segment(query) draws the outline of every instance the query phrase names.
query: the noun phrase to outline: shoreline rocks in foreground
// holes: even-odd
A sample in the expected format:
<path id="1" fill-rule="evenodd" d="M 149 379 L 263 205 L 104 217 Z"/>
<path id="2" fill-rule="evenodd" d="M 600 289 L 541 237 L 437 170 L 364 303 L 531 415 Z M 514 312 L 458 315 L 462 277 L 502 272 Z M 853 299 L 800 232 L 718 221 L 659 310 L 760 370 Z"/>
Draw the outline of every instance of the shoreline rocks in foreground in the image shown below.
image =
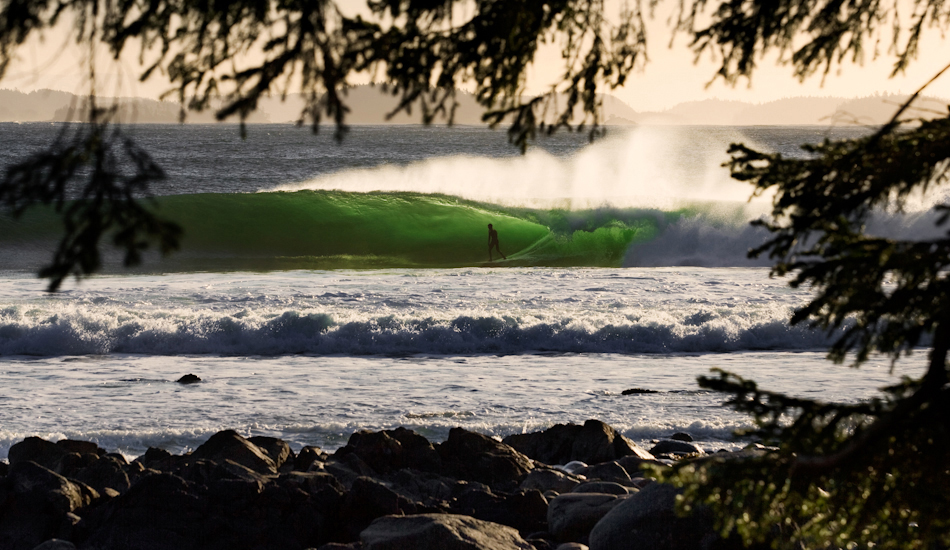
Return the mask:
<path id="1" fill-rule="evenodd" d="M 90 442 L 65 440 L 53 443 L 32 436 L 10 447 L 8 468 L 0 470 L 0 548 L 12 550 L 86 550 L 311 549 L 570 550 L 590 550 L 726 548 L 703 515 L 682 518 L 673 514 L 674 489 L 643 477 L 642 464 L 662 464 L 651 454 L 600 421 L 590 420 L 581 425 L 557 425 L 542 432 L 509 436 L 501 441 L 456 427 L 442 443 L 434 444 L 409 429 L 354 432 L 347 445 L 330 454 L 309 446 L 296 453 L 282 440 L 266 437 L 245 438 L 231 430 L 216 433 L 191 453 L 178 456 L 154 447 L 131 462 Z M 661 449 L 689 457 L 702 451 L 686 441 L 673 440 Z"/>

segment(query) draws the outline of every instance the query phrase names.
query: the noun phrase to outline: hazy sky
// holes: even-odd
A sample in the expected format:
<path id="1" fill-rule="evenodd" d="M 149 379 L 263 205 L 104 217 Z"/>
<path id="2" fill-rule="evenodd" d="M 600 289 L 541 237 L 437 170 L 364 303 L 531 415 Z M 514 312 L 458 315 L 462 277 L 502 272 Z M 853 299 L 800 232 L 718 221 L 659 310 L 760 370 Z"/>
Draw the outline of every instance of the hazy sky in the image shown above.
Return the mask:
<path id="1" fill-rule="evenodd" d="M 733 99 L 754 102 L 764 102 L 791 96 L 864 96 L 880 92 L 911 93 L 950 61 L 947 51 L 948 42 L 935 29 L 925 33 L 920 57 L 903 76 L 888 78 L 894 58 L 885 55 L 878 59 L 865 59 L 862 65 L 847 64 L 829 75 L 823 84 L 819 75 L 801 83 L 792 77 L 790 66 L 777 66 L 775 57 L 761 61 L 751 83 L 742 82 L 733 88 L 718 81 L 706 87 L 717 65 L 705 59 L 694 65 L 693 55 L 686 46 L 686 35 L 677 36 L 672 48 L 668 47 L 671 35 L 666 22 L 669 13 L 660 12 L 649 22 L 650 60 L 644 71 L 632 76 L 625 87 L 612 93 L 638 111 L 661 110 L 682 102 L 710 98 Z M 84 83 L 83 56 L 75 44 L 64 43 L 63 32 L 50 32 L 42 41 L 34 40 L 21 49 L 19 60 L 0 83 L 0 88 L 14 88 L 22 91 L 49 88 L 79 93 L 86 93 L 89 87 Z M 109 95 L 157 97 L 169 85 L 155 77 L 144 83 L 137 82 L 136 52 L 130 52 L 119 65 L 112 64 L 106 55 L 101 54 L 98 64 L 102 94 Z M 539 56 L 532 72 L 530 92 L 544 91 L 547 82 L 559 75 L 559 60 L 555 49 L 548 49 Z M 928 87 L 927 94 L 950 98 L 950 74 Z M 352 5 L 361 5 L 360 0 L 345 0 Z"/>

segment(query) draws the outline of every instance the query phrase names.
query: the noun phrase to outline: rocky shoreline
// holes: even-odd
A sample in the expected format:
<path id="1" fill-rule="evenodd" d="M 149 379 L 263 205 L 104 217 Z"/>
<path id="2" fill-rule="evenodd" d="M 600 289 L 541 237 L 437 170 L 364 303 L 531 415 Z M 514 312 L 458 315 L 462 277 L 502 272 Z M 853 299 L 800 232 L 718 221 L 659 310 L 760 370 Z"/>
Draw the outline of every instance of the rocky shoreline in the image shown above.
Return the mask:
<path id="1" fill-rule="evenodd" d="M 705 451 L 689 443 L 687 434 L 678 434 L 646 451 L 601 421 L 589 420 L 582 425 L 557 425 L 542 432 L 509 436 L 502 441 L 459 428 L 452 429 L 446 441 L 435 444 L 409 429 L 354 432 L 345 446 L 330 454 L 309 446 L 295 453 L 283 440 L 266 437 L 245 438 L 232 430 L 218 432 L 191 453 L 176 455 L 154 447 L 131 462 L 88 441 L 63 440 L 54 443 L 32 436 L 10 447 L 8 465 L 0 462 L 0 548 L 11 550 L 57 550 L 324 549 L 556 550 L 685 549 L 733 547 L 713 532 L 708 514 L 679 517 L 672 511 L 677 491 L 644 475 L 644 465 L 699 458 Z"/>

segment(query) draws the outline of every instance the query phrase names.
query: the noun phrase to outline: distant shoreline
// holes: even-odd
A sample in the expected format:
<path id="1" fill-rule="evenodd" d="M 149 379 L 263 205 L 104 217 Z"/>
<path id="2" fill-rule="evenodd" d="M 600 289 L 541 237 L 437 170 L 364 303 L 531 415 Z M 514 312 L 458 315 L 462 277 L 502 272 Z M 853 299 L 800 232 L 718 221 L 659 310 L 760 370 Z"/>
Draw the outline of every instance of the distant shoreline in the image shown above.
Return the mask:
<path id="1" fill-rule="evenodd" d="M 613 95 L 601 95 L 602 119 L 610 126 L 784 126 L 877 125 L 886 123 L 908 96 L 883 94 L 858 98 L 830 97 L 791 97 L 760 104 L 712 99 L 682 103 L 663 111 L 638 111 Z M 65 122 L 85 120 L 84 97 L 63 91 L 41 90 L 28 93 L 0 88 L 0 122 Z M 372 86 L 356 86 L 348 90 L 345 100 L 351 110 L 345 122 L 349 125 L 419 125 L 419 114 L 400 113 L 391 117 L 387 116 L 397 107 L 396 99 Z M 120 122 L 140 124 L 179 124 L 180 103 L 143 98 L 104 98 L 99 98 L 99 104 L 117 107 L 117 118 Z M 292 124 L 301 116 L 306 102 L 300 94 L 291 94 L 285 99 L 265 97 L 245 122 L 249 124 Z M 488 126 L 482 120 L 483 109 L 469 92 L 458 91 L 454 124 L 461 126 Z M 937 112 L 944 112 L 950 100 L 922 96 L 907 113 L 907 118 L 933 118 Z M 216 124 L 213 106 L 202 112 L 187 112 L 185 124 Z M 447 120 L 439 118 L 432 124 L 446 124 Z M 234 120 L 223 123 L 238 123 Z"/>

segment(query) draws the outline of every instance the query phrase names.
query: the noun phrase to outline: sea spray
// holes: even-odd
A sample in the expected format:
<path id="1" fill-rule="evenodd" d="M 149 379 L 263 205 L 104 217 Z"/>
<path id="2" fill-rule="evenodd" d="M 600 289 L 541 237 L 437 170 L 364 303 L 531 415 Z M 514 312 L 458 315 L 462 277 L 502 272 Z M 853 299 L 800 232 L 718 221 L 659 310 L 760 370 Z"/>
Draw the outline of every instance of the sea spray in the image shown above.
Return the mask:
<path id="1" fill-rule="evenodd" d="M 643 208 L 674 210 L 695 202 L 746 202 L 752 193 L 749 185 L 731 179 L 723 165 L 730 141 L 749 140 L 733 128 L 705 129 L 701 140 L 689 129 L 644 127 L 630 130 L 613 130 L 609 137 L 567 156 L 555 156 L 542 149 L 532 149 L 523 157 L 496 158 L 461 155 L 432 158 L 406 165 L 389 165 L 370 168 L 346 169 L 301 182 L 280 185 L 262 189 L 267 191 L 338 190 L 357 192 L 391 191 L 454 195 L 467 199 L 508 206 L 524 206 L 537 208 L 588 209 L 602 207 Z"/>

